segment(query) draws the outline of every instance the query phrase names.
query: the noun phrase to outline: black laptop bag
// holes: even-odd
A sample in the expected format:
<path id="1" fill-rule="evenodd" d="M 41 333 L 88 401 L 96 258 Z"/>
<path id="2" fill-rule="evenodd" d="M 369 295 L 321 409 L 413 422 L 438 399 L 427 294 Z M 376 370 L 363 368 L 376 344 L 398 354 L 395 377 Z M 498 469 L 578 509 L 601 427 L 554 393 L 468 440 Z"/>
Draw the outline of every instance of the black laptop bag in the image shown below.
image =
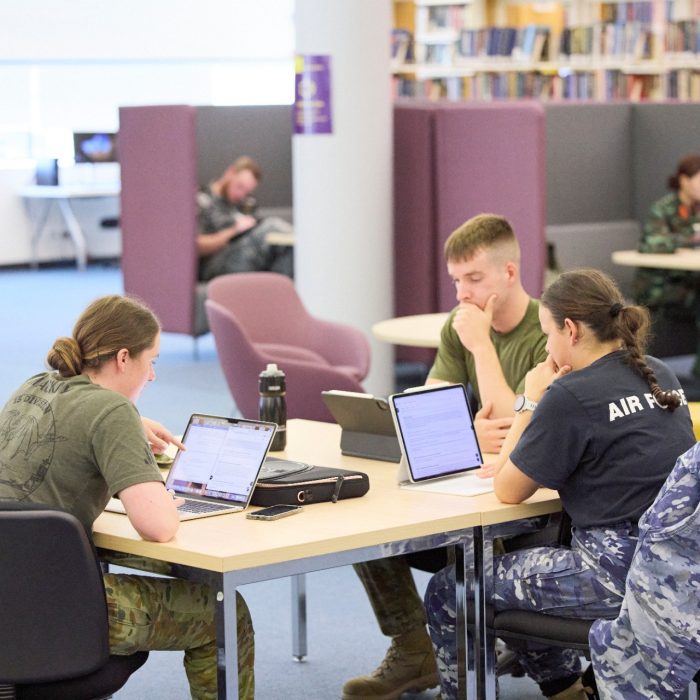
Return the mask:
<path id="1" fill-rule="evenodd" d="M 369 489 L 369 479 L 367 474 L 357 471 L 296 463 L 300 467 L 292 471 L 284 471 L 259 478 L 251 500 L 251 504 L 263 506 L 282 504 L 307 504 L 330 501 L 335 502 L 339 500 L 363 496 Z"/>

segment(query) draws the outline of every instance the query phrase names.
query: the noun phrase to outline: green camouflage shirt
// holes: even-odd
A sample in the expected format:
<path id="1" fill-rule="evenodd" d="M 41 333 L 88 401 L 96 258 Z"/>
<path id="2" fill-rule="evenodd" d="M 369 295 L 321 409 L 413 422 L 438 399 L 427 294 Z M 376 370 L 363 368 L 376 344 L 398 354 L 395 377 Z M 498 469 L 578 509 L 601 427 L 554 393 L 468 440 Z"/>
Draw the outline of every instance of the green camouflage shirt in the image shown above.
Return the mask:
<path id="1" fill-rule="evenodd" d="M 681 203 L 677 193 L 673 192 L 662 198 L 652 205 L 647 222 L 644 227 L 638 250 L 643 253 L 670 253 L 681 247 L 692 247 L 693 224 L 700 224 L 700 208 L 693 211 Z M 700 274 L 691 272 L 650 268 L 640 268 L 636 274 L 634 288 L 636 301 L 651 308 L 674 307 L 681 309 L 693 309 L 695 302 Z"/>

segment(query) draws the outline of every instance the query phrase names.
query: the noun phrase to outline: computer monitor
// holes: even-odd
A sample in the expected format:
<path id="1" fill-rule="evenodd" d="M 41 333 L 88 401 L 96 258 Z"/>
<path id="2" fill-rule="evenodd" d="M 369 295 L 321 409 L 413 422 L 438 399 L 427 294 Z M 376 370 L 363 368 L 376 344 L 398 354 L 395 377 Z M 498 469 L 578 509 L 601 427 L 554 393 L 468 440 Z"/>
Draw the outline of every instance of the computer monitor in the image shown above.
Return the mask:
<path id="1" fill-rule="evenodd" d="M 76 163 L 106 163 L 117 162 L 116 138 L 118 134 L 107 132 L 74 132 L 73 136 L 74 148 L 74 158 Z"/>

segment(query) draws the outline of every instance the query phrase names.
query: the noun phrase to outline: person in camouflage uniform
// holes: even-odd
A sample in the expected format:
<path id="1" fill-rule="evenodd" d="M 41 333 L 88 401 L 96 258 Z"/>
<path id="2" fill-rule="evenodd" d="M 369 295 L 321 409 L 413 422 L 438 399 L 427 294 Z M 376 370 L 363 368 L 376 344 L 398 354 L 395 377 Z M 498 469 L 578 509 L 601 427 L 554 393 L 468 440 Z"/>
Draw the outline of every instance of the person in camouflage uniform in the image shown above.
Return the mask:
<path id="1" fill-rule="evenodd" d="M 589 636 L 592 662 L 599 696 L 604 700 L 675 700 L 685 689 L 700 667 L 700 442 L 680 457 L 653 504 L 639 520 L 639 541 L 627 578 L 624 600 L 618 617 L 613 620 L 599 620 L 594 623 Z"/>
<path id="2" fill-rule="evenodd" d="M 261 168 L 251 157 L 243 156 L 234 161 L 219 178 L 200 190 L 196 195 L 198 232 L 196 242 L 199 261 L 199 281 L 208 281 L 219 275 L 238 272 L 273 271 L 293 278 L 293 246 L 268 245 L 267 236 L 272 233 L 292 233 L 292 225 L 278 217 L 267 217 L 259 220 L 252 214 L 255 207 L 252 196 L 261 178 Z"/>
<path id="3" fill-rule="evenodd" d="M 652 503 L 677 459 L 695 442 L 689 412 L 678 380 L 663 362 L 642 354 L 649 323 L 649 312 L 641 306 L 627 306 L 613 281 L 595 269 L 565 272 L 543 293 L 539 315 L 550 357 L 526 374 L 525 394 L 534 406 L 525 404 L 518 413 L 496 463 L 483 471 L 494 475 L 495 496 L 506 503 L 522 503 L 541 486 L 557 489 L 573 525 L 571 547 L 539 546 L 494 557 L 494 597 L 490 602 L 496 611 L 513 609 L 530 610 L 566 617 L 590 619 L 616 617 L 623 600 L 626 576 L 637 544 L 639 518 Z M 431 636 L 436 649 L 444 698 L 455 697 L 457 678 L 455 627 L 455 589 L 450 568 L 437 573 L 428 585 L 425 598 Z M 544 696 L 560 700 L 583 700 L 588 697 L 581 683 L 578 652 L 540 646 L 513 649 L 527 673 L 539 684 Z"/>
<path id="4" fill-rule="evenodd" d="M 94 301 L 77 320 L 72 337 L 57 338 L 47 357 L 48 365 L 58 371 L 38 373 L 23 383 L 0 411 L 0 498 L 57 506 L 77 517 L 88 533 L 113 494 L 121 499 L 131 524 L 144 539 L 161 542 L 171 540 L 180 525 L 175 501 L 167 492 L 151 448 L 161 451 L 171 442 L 182 446 L 164 426 L 140 417 L 134 404 L 145 384 L 155 378 L 153 363 L 159 352 L 160 326 L 150 310 L 128 297 L 113 295 Z M 193 699 L 214 700 L 217 696 L 217 658 L 214 592 L 208 586 L 174 578 L 107 573 L 104 577 L 111 653 L 130 654 L 140 650 L 185 650 L 184 663 Z M 251 700 L 254 695 L 252 622 L 245 603 L 239 595 L 236 602 L 239 651 L 239 697 Z M 120 556 L 113 561 L 128 566 L 137 563 Z M 158 573 L 169 573 L 167 566 Z"/>
<path id="5" fill-rule="evenodd" d="M 505 218 L 491 214 L 481 214 L 466 221 L 448 237 L 444 249 L 448 273 L 454 285 L 458 306 L 453 310 L 442 329 L 439 349 L 426 383 L 448 382 L 469 384 L 481 409 L 476 415 L 475 427 L 482 451 L 498 452 L 512 421 L 514 394 L 521 391 L 526 373 L 545 357 L 545 340 L 538 322 L 538 302 L 529 297 L 520 281 L 520 247 L 510 224 Z M 426 630 L 425 610 L 411 572 L 411 565 L 435 572 L 447 563 L 443 549 L 361 563 L 354 567 L 365 588 L 382 633 L 391 638 L 390 646 L 378 668 L 369 674 L 349 679 L 343 686 L 342 700 L 387 700 L 398 698 L 405 690 L 430 688 L 438 683 L 438 676 L 431 642 Z"/>
<path id="6" fill-rule="evenodd" d="M 700 246 L 700 154 L 689 154 L 679 162 L 676 173 L 669 178 L 668 185 L 671 192 L 652 205 L 639 246 L 639 251 L 643 253 L 671 253 L 680 248 L 692 248 Z M 639 268 L 636 272 L 634 283 L 634 294 L 637 302 L 671 319 L 693 321 L 700 331 L 700 300 L 699 296 L 700 274 L 688 271 L 648 268 Z M 700 355 L 693 371 L 700 374 Z"/>

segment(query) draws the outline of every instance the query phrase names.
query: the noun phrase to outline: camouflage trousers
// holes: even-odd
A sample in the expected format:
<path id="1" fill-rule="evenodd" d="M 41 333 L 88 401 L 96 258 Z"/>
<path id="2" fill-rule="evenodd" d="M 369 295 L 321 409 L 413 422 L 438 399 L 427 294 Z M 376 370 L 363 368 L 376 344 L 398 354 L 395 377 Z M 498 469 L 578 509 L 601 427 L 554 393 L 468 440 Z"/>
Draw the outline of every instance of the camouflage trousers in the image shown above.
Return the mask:
<path id="1" fill-rule="evenodd" d="M 192 698 L 196 700 L 214 700 L 217 696 L 217 662 L 216 629 L 214 618 L 215 603 L 213 594 L 208 586 L 179 579 L 126 574 L 105 574 L 104 579 L 108 611 L 110 651 L 115 654 L 130 654 L 140 650 L 184 650 L 184 666 L 188 679 Z M 239 697 L 249 699 L 254 698 L 254 639 L 251 619 L 245 600 L 238 593 L 236 598 L 238 646 Z"/>
<path id="2" fill-rule="evenodd" d="M 381 559 L 355 564 L 354 568 L 364 586 L 383 635 L 394 637 L 412 631 L 419 627 L 425 627 L 427 621 L 423 602 L 418 594 L 407 557 L 401 556 Z"/>
<path id="3" fill-rule="evenodd" d="M 623 599 L 625 578 L 636 544 L 636 525 L 621 524 L 616 526 L 574 531 L 571 549 L 554 547 L 535 547 L 494 557 L 494 595 L 491 602 L 495 610 L 517 609 L 543 612 L 558 616 L 590 619 L 615 617 Z M 457 689 L 457 652 L 455 631 L 456 609 L 453 567 L 446 567 L 432 578 L 426 591 L 425 600 L 429 629 L 435 650 L 444 698 L 455 698 Z M 541 685 L 581 673 L 579 654 L 572 650 L 530 645 L 513 649 L 526 672 Z"/>
<path id="4" fill-rule="evenodd" d="M 267 244 L 267 235 L 271 233 L 292 233 L 292 228 L 289 223 L 277 217 L 268 217 L 259 222 L 253 229 L 232 239 L 223 249 L 203 260 L 200 267 L 200 281 L 207 281 L 224 274 L 240 272 L 271 271 L 293 277 L 293 247 L 271 245 Z"/>
<path id="5" fill-rule="evenodd" d="M 700 442 L 680 457 L 656 499 L 639 521 L 639 542 L 629 572 L 624 600 L 618 617 L 611 621 L 596 621 L 590 633 L 591 656 L 599 694 L 605 700 L 664 700 L 678 697 L 700 667 Z"/>

